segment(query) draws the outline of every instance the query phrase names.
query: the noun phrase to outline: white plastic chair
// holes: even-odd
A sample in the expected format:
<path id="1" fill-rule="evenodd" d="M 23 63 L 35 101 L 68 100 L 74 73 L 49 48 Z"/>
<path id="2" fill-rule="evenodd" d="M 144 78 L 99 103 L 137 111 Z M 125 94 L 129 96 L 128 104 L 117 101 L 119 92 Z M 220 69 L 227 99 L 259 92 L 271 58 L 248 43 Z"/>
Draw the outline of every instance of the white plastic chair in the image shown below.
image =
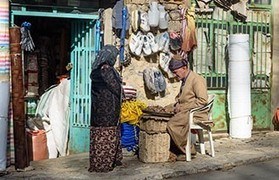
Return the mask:
<path id="1" fill-rule="evenodd" d="M 211 127 L 212 126 L 208 125 L 213 123 L 211 113 L 215 96 L 215 95 L 211 94 L 213 95 L 209 95 L 208 102 L 208 104 L 202 107 L 195 108 L 190 110 L 189 119 L 189 131 L 187 139 L 186 152 L 186 161 L 191 161 L 191 139 L 192 135 L 191 130 L 192 129 L 198 130 L 198 140 L 200 147 L 201 154 L 205 154 L 205 148 L 204 141 L 203 132 L 205 129 L 208 133 L 209 145 L 210 143 L 211 156 L 214 157 L 215 155 L 213 140 L 211 129 Z M 203 111 L 207 111 L 206 110 L 208 111 L 208 120 L 203 121 L 201 122 L 195 123 L 193 118 L 195 113 Z"/>

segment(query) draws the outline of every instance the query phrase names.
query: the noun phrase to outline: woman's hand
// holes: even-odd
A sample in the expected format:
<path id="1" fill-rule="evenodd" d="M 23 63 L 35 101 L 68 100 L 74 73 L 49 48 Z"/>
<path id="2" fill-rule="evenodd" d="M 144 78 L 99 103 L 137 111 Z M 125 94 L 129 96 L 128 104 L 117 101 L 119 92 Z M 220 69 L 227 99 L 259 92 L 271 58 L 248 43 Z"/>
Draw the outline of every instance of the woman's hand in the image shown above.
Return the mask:
<path id="1" fill-rule="evenodd" d="M 102 69 L 106 69 L 110 66 L 106 64 L 104 64 L 105 65 L 102 65 L 101 69 L 104 70 Z"/>

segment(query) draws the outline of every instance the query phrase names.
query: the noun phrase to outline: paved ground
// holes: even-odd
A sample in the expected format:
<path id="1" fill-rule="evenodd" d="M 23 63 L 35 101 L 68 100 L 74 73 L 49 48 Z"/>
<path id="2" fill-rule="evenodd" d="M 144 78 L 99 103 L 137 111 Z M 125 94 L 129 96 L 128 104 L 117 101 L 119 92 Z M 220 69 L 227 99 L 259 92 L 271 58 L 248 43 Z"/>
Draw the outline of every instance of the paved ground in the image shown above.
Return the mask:
<path id="1" fill-rule="evenodd" d="M 227 137 L 218 139 L 215 139 L 216 158 L 205 155 L 198 154 L 196 158 L 189 162 L 162 163 L 150 164 L 139 162 L 136 156 L 130 157 L 125 157 L 123 161 L 125 165 L 115 168 L 111 173 L 90 173 L 87 171 L 89 162 L 87 153 L 63 157 L 55 159 L 32 162 L 30 163 L 36 170 L 25 172 L 16 172 L 13 167 L 8 168 L 10 174 L 0 178 L 7 179 L 74 179 L 115 179 L 113 180 L 132 179 L 138 180 L 145 179 L 163 179 L 214 170 L 230 169 L 236 166 L 258 162 L 272 159 L 279 158 L 279 132 L 275 131 L 276 132 L 261 132 L 253 133 L 252 138 L 248 139 L 232 139 Z M 206 145 L 206 149 L 210 148 Z"/>
<path id="2" fill-rule="evenodd" d="M 268 161 L 255 163 L 246 165 L 238 166 L 234 168 L 229 170 L 219 171 L 213 171 L 201 173 L 194 174 L 171 178 L 170 180 L 183 180 L 187 179 L 192 180 L 205 180 L 203 179 L 210 180 L 278 180 L 279 164 L 279 158 L 278 158 Z"/>

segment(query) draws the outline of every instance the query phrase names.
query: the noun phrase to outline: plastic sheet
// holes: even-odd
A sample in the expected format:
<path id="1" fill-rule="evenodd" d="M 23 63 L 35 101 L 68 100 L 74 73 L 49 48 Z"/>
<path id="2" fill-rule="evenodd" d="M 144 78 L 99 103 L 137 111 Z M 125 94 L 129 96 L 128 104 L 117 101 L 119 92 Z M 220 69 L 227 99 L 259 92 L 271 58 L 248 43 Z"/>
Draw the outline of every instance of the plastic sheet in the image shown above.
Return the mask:
<path id="1" fill-rule="evenodd" d="M 252 129 L 251 108 L 251 94 L 250 65 L 249 38 L 249 34 L 234 34 L 229 36 L 229 44 L 228 48 L 229 56 L 229 90 L 228 88 L 229 96 L 228 100 L 229 102 L 230 126 L 230 136 L 234 138 L 250 138 Z"/>

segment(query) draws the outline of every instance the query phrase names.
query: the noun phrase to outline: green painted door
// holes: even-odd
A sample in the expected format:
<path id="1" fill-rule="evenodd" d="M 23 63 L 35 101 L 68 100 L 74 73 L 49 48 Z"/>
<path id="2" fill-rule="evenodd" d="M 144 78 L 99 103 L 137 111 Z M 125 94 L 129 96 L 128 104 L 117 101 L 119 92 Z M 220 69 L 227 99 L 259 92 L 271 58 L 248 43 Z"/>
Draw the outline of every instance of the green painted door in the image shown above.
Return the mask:
<path id="1" fill-rule="evenodd" d="M 71 154 L 89 151 L 89 142 L 90 114 L 91 110 L 90 109 L 91 83 L 90 79 L 91 65 L 95 58 L 99 47 L 98 32 L 96 32 L 96 25 L 97 20 L 73 20 L 71 26 L 71 58 L 71 62 L 74 68 L 71 70 L 70 109 L 70 125 L 69 150 Z"/>

